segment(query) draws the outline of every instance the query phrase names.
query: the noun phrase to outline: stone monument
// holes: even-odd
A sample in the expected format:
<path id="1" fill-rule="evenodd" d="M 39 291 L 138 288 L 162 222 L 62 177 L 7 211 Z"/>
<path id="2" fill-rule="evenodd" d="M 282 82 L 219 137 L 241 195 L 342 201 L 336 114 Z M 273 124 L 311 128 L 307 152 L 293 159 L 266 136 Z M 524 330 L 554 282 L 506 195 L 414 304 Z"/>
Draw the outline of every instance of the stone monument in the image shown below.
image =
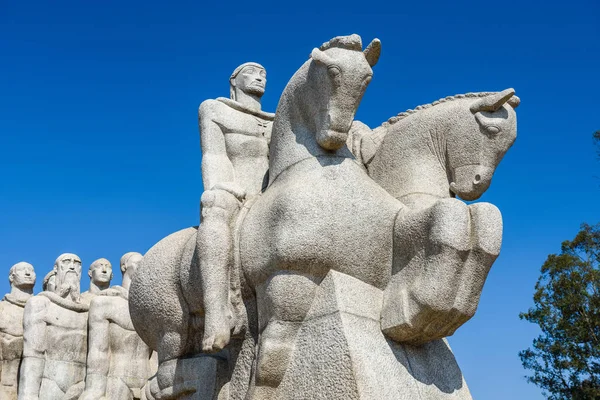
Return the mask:
<path id="1" fill-rule="evenodd" d="M 0 400 L 17 400 L 18 376 L 23 349 L 23 316 L 25 304 L 32 295 L 37 276 L 32 265 L 25 262 L 19 262 L 11 267 L 9 273 L 9 279 L 11 290 L 0 302 Z"/>
<path id="2" fill-rule="evenodd" d="M 87 370 L 85 390 L 79 400 L 92 400 L 107 399 L 116 400 L 141 399 L 144 387 L 149 378 L 156 370 L 153 364 L 152 352 L 135 331 L 129 314 L 128 299 L 129 286 L 142 258 L 141 254 L 134 252 L 126 253 L 121 259 L 120 266 L 123 277 L 122 286 L 114 286 L 99 293 L 91 300 L 89 311 L 89 336 L 87 362 Z"/>
<path id="3" fill-rule="evenodd" d="M 496 167 L 516 139 L 516 108 L 520 102 L 513 89 L 451 96 L 399 114 L 373 129 L 353 119 L 380 57 L 381 43 L 376 38 L 363 50 L 360 36 L 339 36 L 314 49 L 283 90 L 271 128 L 267 172 L 263 157 L 241 156 L 238 170 L 234 155 L 260 148 L 255 131 L 247 128 L 245 139 L 228 108 L 200 107 L 205 193 L 202 197 L 202 221 L 199 229 L 188 228 L 166 237 L 148 251 L 130 289 L 130 309 L 134 326 L 149 347 L 158 351 L 160 367 L 147 396 L 157 399 L 247 399 L 471 399 L 471 395 L 446 339 L 474 315 L 486 277 L 501 248 L 502 220 L 499 210 L 490 203 L 466 204 L 455 197 L 476 201 L 489 186 Z M 204 148 L 209 143 L 220 150 L 215 154 Z M 255 186 L 259 175 L 265 177 L 266 185 Z M 258 172 L 244 184 L 247 171 Z M 243 139 L 254 144 L 238 147 Z"/>
<path id="4" fill-rule="evenodd" d="M 42 289 L 44 291 L 49 291 L 54 292 L 56 287 L 55 282 L 56 276 L 56 272 L 54 269 L 49 272 L 46 275 L 43 280 Z"/>
<path id="5" fill-rule="evenodd" d="M 58 257 L 54 266 L 56 273 L 56 291 L 44 291 L 30 298 L 25 307 L 23 321 L 24 336 L 23 357 L 20 371 L 18 400 L 56 400 L 77 399 L 83 391 L 85 382 L 87 346 L 87 330 L 88 306 L 81 302 L 80 290 L 81 268 L 81 259 L 75 254 L 65 253 Z"/>
<path id="6" fill-rule="evenodd" d="M 110 283 L 113 277 L 112 266 L 108 259 L 101 258 L 94 261 L 90 266 L 88 271 L 88 275 L 90 278 L 90 289 L 87 291 L 81 294 L 82 301 L 89 304 L 94 297 L 110 287 Z"/>
<path id="7" fill-rule="evenodd" d="M 152 261 L 143 263 L 160 269 L 145 270 L 137 285 L 147 285 L 151 288 L 160 280 L 168 289 L 184 284 L 181 294 L 175 295 L 168 290 L 158 312 L 173 316 L 174 322 L 165 324 L 165 331 L 158 334 L 154 330 L 140 327 L 144 320 L 137 320 L 137 310 L 132 316 L 139 334 L 157 352 L 160 364 L 156 382 L 151 387 L 158 398 L 176 398 L 201 386 L 206 393 L 218 392 L 222 384 L 230 379 L 232 373 L 246 380 L 249 369 L 243 364 L 236 373 L 225 371 L 234 368 L 235 362 L 222 362 L 236 356 L 240 346 L 231 346 L 234 351 L 209 357 L 195 357 L 202 349 L 211 353 L 219 352 L 229 341 L 231 330 L 235 336 L 244 330 L 247 318 L 241 295 L 239 274 L 234 272 L 234 236 L 239 233 L 239 223 L 267 182 L 268 160 L 273 114 L 262 111 L 260 101 L 266 86 L 266 70 L 260 64 L 249 62 L 237 67 L 230 77 L 230 97 L 204 101 L 199 107 L 199 124 L 201 136 L 203 184 L 206 189 L 201 198 L 201 224 L 198 230 L 191 228 L 166 239 L 149 255 L 154 261 L 158 251 L 160 266 Z M 173 254 L 175 258 L 163 264 L 162 251 L 172 252 L 173 246 L 179 246 Z M 205 371 L 205 375 L 213 378 L 199 378 L 198 369 Z M 180 256 L 190 260 L 181 269 Z M 172 268 L 172 273 L 165 276 L 164 270 Z M 246 357 L 246 363 L 252 363 L 251 357 Z M 188 293 L 183 303 L 179 300 Z"/>

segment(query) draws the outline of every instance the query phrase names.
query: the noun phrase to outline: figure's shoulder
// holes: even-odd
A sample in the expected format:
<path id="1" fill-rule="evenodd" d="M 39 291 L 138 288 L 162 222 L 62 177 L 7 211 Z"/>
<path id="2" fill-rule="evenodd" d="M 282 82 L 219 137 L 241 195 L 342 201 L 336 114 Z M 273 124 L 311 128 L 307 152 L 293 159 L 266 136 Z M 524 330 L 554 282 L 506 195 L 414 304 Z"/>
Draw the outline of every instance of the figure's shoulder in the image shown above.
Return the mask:
<path id="1" fill-rule="evenodd" d="M 49 298 L 38 294 L 39 295 L 32 296 L 27 302 L 25 306 L 25 313 L 27 314 L 36 313 L 46 309 L 51 302 Z"/>
<path id="2" fill-rule="evenodd" d="M 214 99 L 207 99 L 200 104 L 198 113 L 200 118 L 214 118 L 220 114 L 227 111 L 231 108 L 221 101 Z"/>

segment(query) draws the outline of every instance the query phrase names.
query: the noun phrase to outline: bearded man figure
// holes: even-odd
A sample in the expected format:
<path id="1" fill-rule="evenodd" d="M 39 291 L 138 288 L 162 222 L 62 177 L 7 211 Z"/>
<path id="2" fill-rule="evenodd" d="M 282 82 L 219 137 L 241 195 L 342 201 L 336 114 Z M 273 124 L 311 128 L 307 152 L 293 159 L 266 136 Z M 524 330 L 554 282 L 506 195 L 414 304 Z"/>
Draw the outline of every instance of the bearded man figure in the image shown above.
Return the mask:
<path id="1" fill-rule="evenodd" d="M 269 145 L 274 114 L 261 111 L 261 101 L 266 85 L 266 71 L 261 64 L 247 62 L 236 68 L 230 78 L 230 97 L 204 101 L 199 107 L 199 120 L 202 155 L 202 177 L 205 190 L 201 198 L 201 221 L 197 236 L 197 259 L 202 280 L 203 300 L 205 315 L 202 349 L 207 352 L 218 352 L 229 342 L 231 330 L 239 331 L 244 323 L 245 314 L 238 288 L 234 287 L 235 294 L 230 289 L 231 276 L 234 260 L 234 229 L 243 205 L 249 208 L 250 204 L 268 183 Z"/>
<path id="2" fill-rule="evenodd" d="M 156 370 L 156 359 L 152 357 L 152 351 L 142 340 L 136 332 L 130 317 L 128 301 L 129 288 L 133 277 L 142 259 L 142 254 L 135 252 L 125 253 L 120 262 L 120 268 L 123 275 L 122 286 L 114 286 L 99 293 L 91 300 L 89 312 L 89 348 L 87 360 L 87 371 L 85 391 L 79 400 L 95 400 L 104 399 L 119 400 L 140 399 L 144 393 L 143 389 L 149 378 Z"/>
<path id="3" fill-rule="evenodd" d="M 0 304 L 0 400 L 17 400 L 18 375 L 23 349 L 23 316 L 25 304 L 32 295 L 36 277 L 33 266 L 25 262 L 20 262 L 11 267 L 9 273 L 9 280 L 11 287 L 11 292 L 5 295 Z"/>
<path id="4" fill-rule="evenodd" d="M 86 370 L 88 306 L 82 303 L 80 294 L 81 260 L 76 254 L 65 253 L 58 257 L 54 265 L 56 286 L 55 292 L 45 291 L 31 298 L 25 306 L 23 323 L 24 333 L 23 358 L 20 371 L 18 400 L 77 400 L 83 391 Z"/>

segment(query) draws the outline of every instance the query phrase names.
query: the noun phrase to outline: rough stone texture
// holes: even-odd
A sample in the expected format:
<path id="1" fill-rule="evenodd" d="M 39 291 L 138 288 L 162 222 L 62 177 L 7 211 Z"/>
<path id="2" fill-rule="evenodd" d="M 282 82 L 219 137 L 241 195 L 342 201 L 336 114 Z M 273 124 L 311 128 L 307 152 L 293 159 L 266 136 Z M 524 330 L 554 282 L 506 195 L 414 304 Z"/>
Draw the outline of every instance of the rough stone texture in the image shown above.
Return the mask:
<path id="1" fill-rule="evenodd" d="M 381 331 L 379 322 L 383 298 L 383 292 L 358 280 L 331 270 L 317 290 L 310 310 L 300 328 L 295 342 L 294 355 L 276 395 L 277 399 L 404 399 L 470 399 L 470 394 L 452 354 L 444 341 L 438 341 L 419 347 L 397 344 L 386 339 Z"/>
<path id="2" fill-rule="evenodd" d="M 353 119 L 380 55 L 381 43 L 375 39 L 363 50 L 359 35 L 337 37 L 314 49 L 283 91 L 269 136 L 268 118 L 259 113 L 261 90 L 250 89 L 257 70 L 244 75 L 244 64 L 231 76 L 232 97 L 241 92 L 241 99 L 205 101 L 200 108 L 205 191 L 202 197 L 202 222 L 199 229 L 189 228 L 164 238 L 148 252 L 130 293 L 130 308 L 134 325 L 149 347 L 158 350 L 160 366 L 146 392 L 155 398 L 205 398 L 258 400 L 275 398 L 470 399 L 469 391 L 445 339 L 474 314 L 488 272 L 500 250 L 503 223 L 498 209 L 487 202 L 468 205 L 452 197 L 475 200 L 488 188 L 495 168 L 516 137 L 516 107 L 519 102 L 511 88 L 501 92 L 458 95 L 401 114 L 374 130 Z M 258 176 L 265 177 L 268 147 L 268 186 L 259 193 Z M 193 370 L 205 372 L 200 380 Z M 220 351 L 213 356 L 201 353 Z"/>
<path id="3" fill-rule="evenodd" d="M 11 286 L 11 292 L 5 295 L 0 304 L 0 400 L 17 400 L 18 376 L 23 350 L 23 316 L 25 304 L 31 296 L 36 279 L 36 275 L 32 264 L 21 262 L 11 266 L 9 273 L 9 279 Z"/>
<path id="4" fill-rule="evenodd" d="M 114 286 L 99 293 L 91 300 L 89 315 L 87 368 L 85 390 L 79 400 L 120 399 L 140 399 L 144 390 L 149 377 L 155 373 L 156 368 L 153 364 L 157 361 L 151 358 L 152 352 L 135 331 L 129 312 L 128 299 L 128 292 L 131 281 L 142 259 L 142 254 L 132 252 L 124 255 L 121 259 L 120 267 L 123 274 L 123 286 Z"/>
<path id="5" fill-rule="evenodd" d="M 56 293 L 45 291 L 29 299 L 25 306 L 23 323 L 24 333 L 23 359 L 21 363 L 18 396 L 18 400 L 54 400 L 77 399 L 83 391 L 86 370 L 88 306 L 81 302 L 80 295 L 81 261 L 77 255 L 67 253 L 59 256 L 55 263 L 56 277 Z"/>
<path id="6" fill-rule="evenodd" d="M 225 382 L 231 379 L 239 383 L 229 393 L 243 399 L 250 376 L 255 338 L 247 332 L 247 311 L 242 301 L 239 267 L 232 273 L 237 264 L 233 249 L 237 246 L 234 239 L 250 204 L 266 185 L 267 179 L 269 144 L 273 114 L 262 111 L 260 101 L 266 85 L 266 71 L 260 64 L 246 63 L 239 66 L 230 77 L 231 99 L 204 100 L 199 109 L 199 122 L 203 157 L 202 164 L 203 183 L 206 189 L 201 198 L 202 223 L 198 229 L 190 228 L 176 233 L 162 240 L 145 255 L 142 269 L 145 273 L 133 284 L 131 306 L 133 321 L 141 336 L 158 354 L 160 364 L 157 384 L 151 388 L 154 396 L 174 390 L 183 378 L 168 371 L 181 372 L 165 367 L 181 357 L 189 362 L 204 349 L 208 352 L 218 352 L 229 342 L 232 333 L 239 338 L 226 352 L 232 363 L 224 374 L 217 374 L 215 379 Z M 161 324 L 148 326 L 144 321 L 161 314 Z M 220 386 L 213 382 L 204 381 L 204 385 Z M 157 296 L 163 299 L 158 305 Z M 163 286 L 157 294 L 158 285 Z"/>
<path id="7" fill-rule="evenodd" d="M 102 258 L 94 261 L 90 266 L 87 274 L 90 278 L 90 289 L 87 291 L 82 293 L 81 296 L 83 302 L 89 305 L 91 301 L 94 297 L 110 287 L 110 283 L 113 277 L 112 266 L 108 259 Z"/>

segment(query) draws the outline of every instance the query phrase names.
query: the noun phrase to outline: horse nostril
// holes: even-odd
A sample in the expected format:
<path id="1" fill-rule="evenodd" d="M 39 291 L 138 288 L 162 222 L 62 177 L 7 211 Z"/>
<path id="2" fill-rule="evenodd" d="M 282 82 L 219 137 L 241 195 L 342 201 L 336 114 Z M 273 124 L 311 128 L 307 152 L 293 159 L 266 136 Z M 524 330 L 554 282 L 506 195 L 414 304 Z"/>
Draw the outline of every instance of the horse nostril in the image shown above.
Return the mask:
<path id="1" fill-rule="evenodd" d="M 480 175 L 478 174 L 475 175 L 474 184 L 476 184 L 476 185 L 480 183 L 481 179 Z"/>

